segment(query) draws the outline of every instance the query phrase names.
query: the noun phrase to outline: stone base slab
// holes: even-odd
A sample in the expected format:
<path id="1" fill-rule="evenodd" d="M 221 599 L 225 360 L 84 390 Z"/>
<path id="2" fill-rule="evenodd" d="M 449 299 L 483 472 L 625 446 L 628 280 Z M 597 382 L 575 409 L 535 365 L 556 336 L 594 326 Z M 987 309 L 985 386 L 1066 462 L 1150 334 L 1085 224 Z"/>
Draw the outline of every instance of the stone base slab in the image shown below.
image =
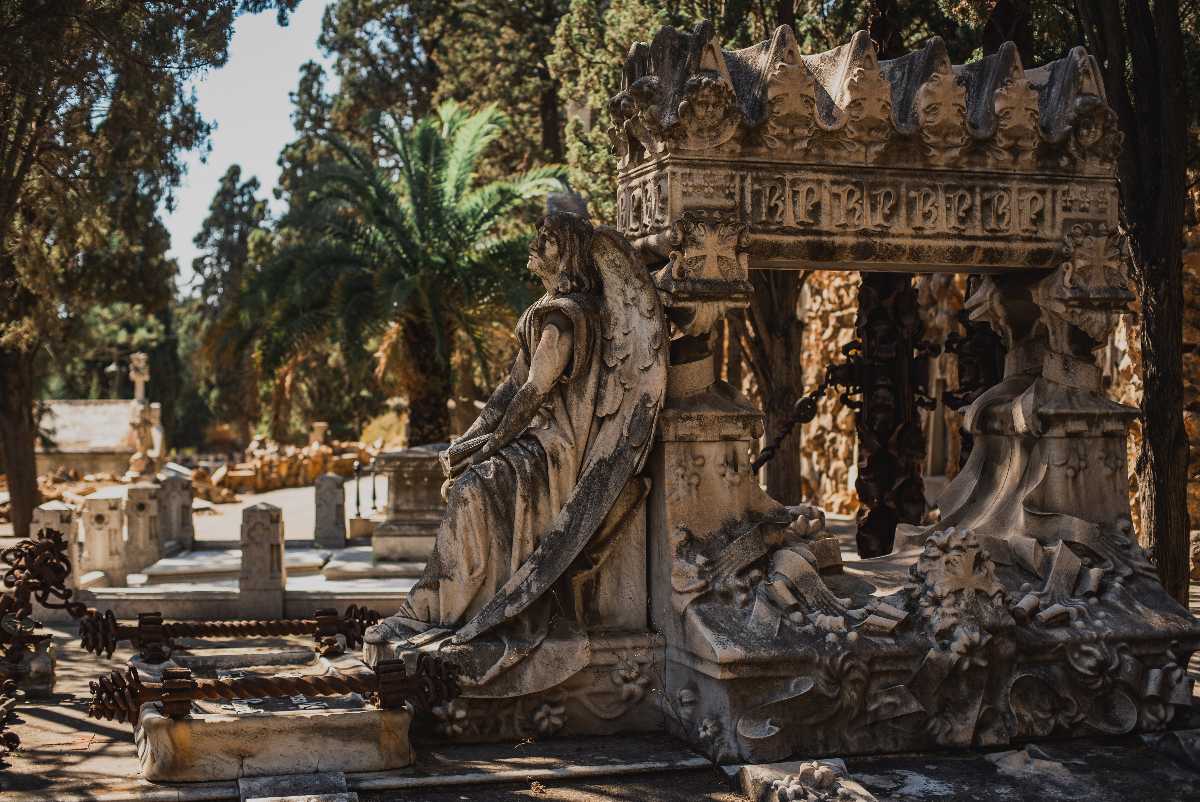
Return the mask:
<path id="1" fill-rule="evenodd" d="M 326 580 L 335 581 L 378 578 L 420 578 L 424 569 L 424 557 L 419 561 L 407 561 L 401 562 L 379 559 L 373 552 L 373 547 L 356 546 L 336 551 L 321 571 Z"/>
<path id="2" fill-rule="evenodd" d="M 372 551 L 376 560 L 401 562 L 424 561 L 428 559 L 432 551 L 436 537 L 436 525 L 432 530 L 424 534 L 396 533 L 384 529 L 384 525 L 377 529 L 372 538 Z"/>
<path id="3" fill-rule="evenodd" d="M 407 709 L 303 710 L 246 714 L 193 714 L 179 721 L 166 718 L 155 704 L 143 706 L 134 735 L 143 776 L 151 782 L 196 782 L 237 779 L 246 777 L 324 772 L 369 772 L 399 769 L 411 765 L 415 756 L 408 737 L 411 715 Z"/>
<path id="4" fill-rule="evenodd" d="M 465 682 L 461 695 L 446 706 L 435 708 L 432 720 L 418 720 L 414 730 L 421 738 L 441 742 L 468 743 L 519 742 L 529 739 L 655 732 L 665 729 L 664 712 L 658 700 L 662 674 L 662 638 L 652 632 L 596 634 L 590 640 L 590 656 L 583 668 L 547 689 L 516 696 L 498 697 L 494 686 L 471 687 Z M 450 646 L 434 641 L 422 648 L 463 666 L 471 664 L 472 644 Z M 367 662 L 394 657 L 414 660 L 421 648 L 367 647 Z M 550 664 L 561 654 L 571 653 L 570 644 L 550 638 L 539 647 Z M 550 665 L 540 664 L 534 670 L 554 670 Z M 523 670 L 520 663 L 508 672 Z"/>

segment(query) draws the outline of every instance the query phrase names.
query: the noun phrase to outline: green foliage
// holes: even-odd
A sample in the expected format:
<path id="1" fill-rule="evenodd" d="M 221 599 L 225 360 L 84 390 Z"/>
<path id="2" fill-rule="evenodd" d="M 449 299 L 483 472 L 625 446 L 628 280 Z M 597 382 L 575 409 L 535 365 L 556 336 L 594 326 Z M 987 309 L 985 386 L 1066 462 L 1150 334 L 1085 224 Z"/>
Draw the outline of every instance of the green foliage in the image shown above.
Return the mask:
<path id="1" fill-rule="evenodd" d="M 557 169 L 539 168 L 505 179 L 483 183 L 478 180 L 479 163 L 487 149 L 502 138 L 507 120 L 492 106 L 473 114 L 454 102 L 445 102 L 436 112 L 406 127 L 402 113 L 382 113 L 370 124 L 371 148 L 379 157 L 335 134 L 321 137 L 334 156 L 313 165 L 284 220 L 279 251 L 252 280 L 244 298 L 243 319 L 253 324 L 263 373 L 288 376 L 307 352 L 333 341 L 350 370 L 373 361 L 380 377 L 394 376 L 397 388 L 416 398 L 432 392 L 428 414 L 443 421 L 450 383 L 450 363 L 459 338 L 465 338 L 477 360 L 489 363 L 485 324 L 504 310 L 527 299 L 522 266 L 528 238 L 504 225 L 525 204 L 561 187 Z"/>
<path id="2" fill-rule="evenodd" d="M 236 164 L 229 167 L 220 182 L 194 243 L 203 253 L 192 264 L 196 280 L 197 351 L 189 356 L 197 362 L 192 368 L 200 382 L 198 390 L 216 419 L 235 423 L 243 439 L 248 440 L 252 421 L 258 417 L 257 379 L 249 347 L 238 344 L 248 337 L 239 306 L 246 281 L 271 249 L 265 224 L 267 215 L 266 202 L 258 198 L 259 182 L 254 176 L 242 182 L 240 167 Z"/>

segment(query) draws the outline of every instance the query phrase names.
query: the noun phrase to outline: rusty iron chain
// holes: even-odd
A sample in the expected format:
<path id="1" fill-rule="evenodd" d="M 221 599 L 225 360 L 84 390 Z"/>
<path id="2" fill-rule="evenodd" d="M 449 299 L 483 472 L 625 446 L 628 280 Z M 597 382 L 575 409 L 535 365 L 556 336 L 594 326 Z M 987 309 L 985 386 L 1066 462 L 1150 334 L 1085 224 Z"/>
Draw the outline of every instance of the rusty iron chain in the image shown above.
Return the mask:
<path id="1" fill-rule="evenodd" d="M 409 704 L 420 714 L 428 714 L 434 707 L 449 703 L 460 691 L 457 667 L 435 656 L 422 654 L 417 657 L 416 671 L 409 676 L 403 660 L 382 661 L 374 668 L 355 673 L 312 675 L 247 676 L 227 679 L 196 679 L 187 668 L 165 669 L 162 682 L 143 682 L 135 667 L 124 671 L 114 670 L 90 682 L 91 698 L 87 714 L 92 718 L 129 723 L 136 720 L 144 703 L 159 703 L 165 716 L 177 719 L 185 717 L 191 712 L 192 702 L 202 700 L 270 698 L 303 696 L 333 696 L 357 693 L 367 697 L 380 708 L 393 709 Z"/>

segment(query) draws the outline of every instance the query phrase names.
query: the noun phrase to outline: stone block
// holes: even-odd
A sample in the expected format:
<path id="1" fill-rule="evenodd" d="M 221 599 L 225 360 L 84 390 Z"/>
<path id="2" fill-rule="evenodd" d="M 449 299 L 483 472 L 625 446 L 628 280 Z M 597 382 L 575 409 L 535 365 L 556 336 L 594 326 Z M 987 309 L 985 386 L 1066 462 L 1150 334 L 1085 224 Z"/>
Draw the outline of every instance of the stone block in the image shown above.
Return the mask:
<path id="1" fill-rule="evenodd" d="M 243 778 L 238 781 L 239 796 L 242 802 L 274 802 L 278 800 L 316 800 L 322 802 L 344 796 L 349 793 L 345 775 L 340 773 L 316 773 L 312 774 Z"/>
<path id="2" fill-rule="evenodd" d="M 411 765 L 415 757 L 408 737 L 411 715 L 407 709 L 295 710 L 276 712 L 194 714 L 176 721 L 164 716 L 155 704 L 143 706 L 134 737 L 144 778 L 152 782 L 200 782 L 248 777 L 325 772 L 366 772 L 399 769 Z"/>
<path id="3" fill-rule="evenodd" d="M 315 480 L 315 527 L 314 538 L 318 547 L 340 549 L 346 546 L 346 520 L 344 479 L 334 474 L 324 474 Z"/>
<path id="4" fill-rule="evenodd" d="M 239 581 L 239 595 L 247 617 L 258 618 L 280 618 L 283 614 L 287 571 L 284 559 L 285 540 L 281 509 L 269 504 L 261 503 L 244 509 L 241 531 L 242 554 Z"/>
<path id="5" fill-rule="evenodd" d="M 159 525 L 159 507 L 158 486 L 150 483 L 140 483 L 128 486 L 125 504 L 125 513 L 127 533 L 127 564 L 131 571 L 139 571 L 160 559 L 162 554 Z"/>
<path id="6" fill-rule="evenodd" d="M 169 474 L 160 482 L 159 495 L 159 520 L 160 536 L 165 550 L 174 551 L 188 551 L 194 546 L 195 534 L 192 514 L 193 508 L 194 492 L 191 479 L 175 474 Z"/>
<path id="7" fill-rule="evenodd" d="M 375 557 L 380 560 L 423 561 L 429 557 L 446 506 L 440 493 L 444 476 L 437 454 L 445 448 L 445 444 L 436 444 L 385 452 L 375 459 L 375 469 L 388 477 L 388 502 L 384 522 L 376 526 L 371 538 Z"/>

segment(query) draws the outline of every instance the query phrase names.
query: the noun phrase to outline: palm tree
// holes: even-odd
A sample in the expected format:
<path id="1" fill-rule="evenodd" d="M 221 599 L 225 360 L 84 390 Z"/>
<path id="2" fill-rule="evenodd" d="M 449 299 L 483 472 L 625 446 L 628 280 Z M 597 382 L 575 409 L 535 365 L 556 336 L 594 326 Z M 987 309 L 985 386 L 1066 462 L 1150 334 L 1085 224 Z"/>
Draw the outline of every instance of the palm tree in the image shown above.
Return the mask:
<path id="1" fill-rule="evenodd" d="M 304 190 L 282 221 L 281 247 L 249 283 L 244 314 L 255 321 L 258 355 L 265 376 L 280 371 L 311 343 L 334 340 L 348 359 L 375 359 L 379 374 L 399 366 L 397 383 L 409 399 L 409 442 L 436 442 L 446 439 L 455 343 L 467 343 L 473 357 L 487 361 L 487 323 L 527 299 L 529 286 L 523 269 L 528 235 L 511 215 L 530 200 L 562 188 L 559 168 L 538 168 L 508 179 L 480 183 L 476 173 L 482 154 L 503 132 L 507 121 L 492 105 L 474 114 L 449 101 L 435 112 L 405 128 L 398 113 L 381 114 L 370 124 L 371 146 L 377 156 L 340 138 L 327 137 L 333 157 L 314 166 Z"/>

